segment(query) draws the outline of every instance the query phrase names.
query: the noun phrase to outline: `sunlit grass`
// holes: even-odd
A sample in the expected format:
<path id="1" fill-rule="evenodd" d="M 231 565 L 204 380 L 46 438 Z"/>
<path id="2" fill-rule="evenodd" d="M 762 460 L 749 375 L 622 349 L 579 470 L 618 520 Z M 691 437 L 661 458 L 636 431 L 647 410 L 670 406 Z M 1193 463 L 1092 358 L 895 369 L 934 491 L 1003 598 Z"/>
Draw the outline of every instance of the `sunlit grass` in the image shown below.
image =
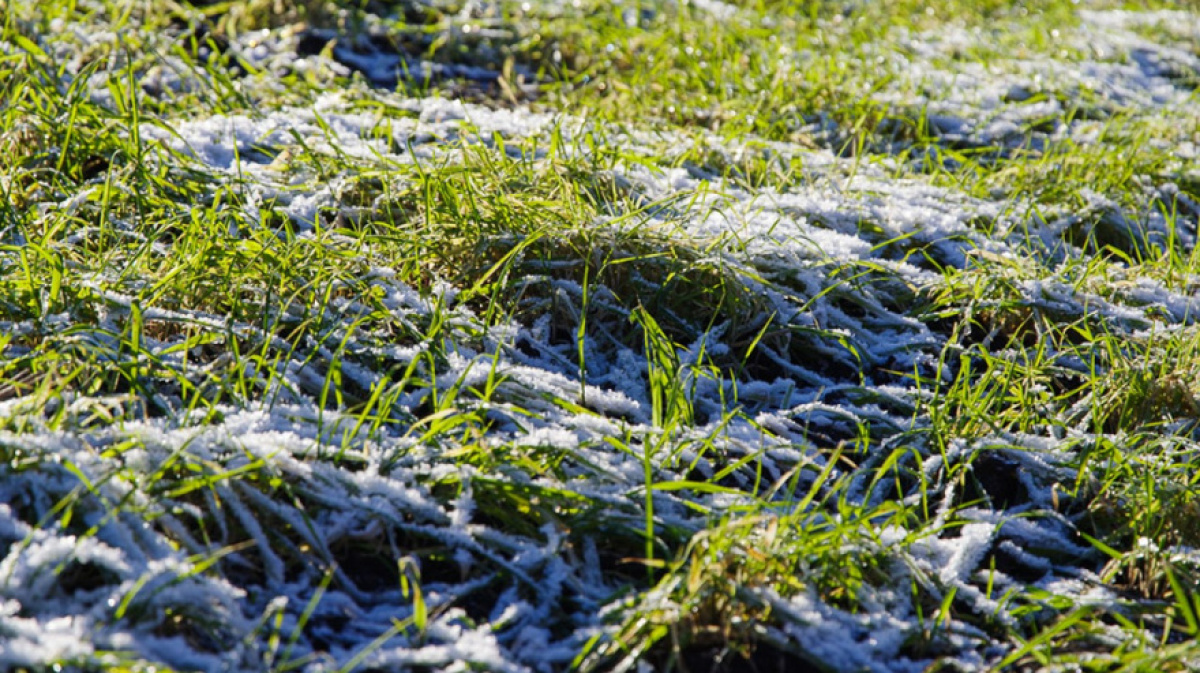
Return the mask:
<path id="1" fill-rule="evenodd" d="M 786 3 L 443 3 L 250 1 L 204 4 L 93 1 L 5 4 L 0 58 L 0 532 L 11 548 L 0 567 L 5 629 L 28 641 L 71 604 L 103 626 L 92 649 L 42 652 L 13 666 L 130 670 L 216 666 L 255 669 L 521 665 L 592 670 L 690 670 L 714 660 L 845 670 L 887 664 L 1112 670 L 1187 670 L 1197 664 L 1200 518 L 1197 483 L 1200 341 L 1195 324 L 1197 202 L 1195 72 L 1170 74 L 1181 97 L 1159 107 L 1112 99 L 1064 79 L 966 94 L 937 78 L 1023 77 L 1029 62 L 1126 64 L 1128 53 L 1092 54 L 1077 2 L 1048 2 L 1036 13 L 1008 2 Z M 393 92 L 339 62 L 336 48 L 404 54 Z M 965 212 L 905 225 L 916 192 Z M 1134 34 L 1198 52 L 1172 25 L 1140 25 Z M 998 136 L 981 130 L 1021 106 L 1038 109 Z M 854 651 L 829 652 L 830 631 L 862 630 Z M 452 648 L 469 631 L 478 652 Z"/>

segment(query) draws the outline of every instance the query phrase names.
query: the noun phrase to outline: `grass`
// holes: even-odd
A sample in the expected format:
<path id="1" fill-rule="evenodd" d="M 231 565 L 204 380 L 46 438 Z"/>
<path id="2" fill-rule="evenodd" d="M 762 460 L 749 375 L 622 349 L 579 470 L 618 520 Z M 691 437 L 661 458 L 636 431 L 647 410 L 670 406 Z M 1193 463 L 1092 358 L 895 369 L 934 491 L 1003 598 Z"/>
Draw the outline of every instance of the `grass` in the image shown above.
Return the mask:
<path id="1" fill-rule="evenodd" d="M 1007 2 L 753 3 L 158 2 L 5 2 L 0 14 L 0 446 L 0 643 L 6 668 L 96 670 L 642 670 L 1189 670 L 1197 666 L 1200 512 L 1196 479 L 1200 402 L 1197 306 L 1196 38 L 1175 15 L 1104 13 L 1116 4 L 1049 2 L 1037 13 Z M 368 55 L 395 57 L 384 76 L 362 65 Z"/>

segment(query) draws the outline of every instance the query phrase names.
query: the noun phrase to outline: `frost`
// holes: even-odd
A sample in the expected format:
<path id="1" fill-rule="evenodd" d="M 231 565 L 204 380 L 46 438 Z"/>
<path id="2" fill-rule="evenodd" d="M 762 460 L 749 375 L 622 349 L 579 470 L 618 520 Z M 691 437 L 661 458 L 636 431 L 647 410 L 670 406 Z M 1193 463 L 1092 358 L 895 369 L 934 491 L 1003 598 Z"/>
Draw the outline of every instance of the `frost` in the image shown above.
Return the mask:
<path id="1" fill-rule="evenodd" d="M 943 269 L 967 274 L 981 257 L 1019 267 L 1028 247 L 1060 240 L 1065 229 L 1093 216 L 1115 234 L 1194 246 L 1196 212 L 1132 219 L 1116 204 L 1089 192 L 1077 212 L 1023 214 L 1033 204 L 973 197 L 919 178 L 893 179 L 900 158 L 866 164 L 796 144 L 612 128 L 566 115 L 358 91 L 405 114 L 384 122 L 348 93 L 326 93 L 309 105 L 140 126 L 145 144 L 173 151 L 246 197 L 229 237 L 265 227 L 267 204 L 297 226 L 297 237 L 310 245 L 346 244 L 324 226 L 342 215 L 343 196 L 363 166 L 385 177 L 397 166 L 455 166 L 466 148 L 527 139 L 585 158 L 589 141 L 618 147 L 628 158 L 704 145 L 728 161 L 802 159 L 803 175 L 787 187 L 755 188 L 674 161 L 618 160 L 597 176 L 642 209 L 638 226 L 655 235 L 698 243 L 703 262 L 728 272 L 747 292 L 749 342 L 764 332 L 752 357 L 715 375 L 707 365 L 744 356 L 730 346 L 736 320 L 712 321 L 664 355 L 678 366 L 663 377 L 682 392 L 695 423 L 658 428 L 648 362 L 612 289 L 592 287 L 589 299 L 621 319 L 579 340 L 544 306 L 522 317 L 485 319 L 468 293 L 441 280 L 418 289 L 365 250 L 351 253 L 376 303 L 337 297 L 305 318 L 321 322 L 321 338 L 300 345 L 224 315 L 153 307 L 142 318 L 222 334 L 221 355 L 199 364 L 184 359 L 184 338 L 147 331 L 144 347 L 174 373 L 236 370 L 262 396 L 195 408 L 179 395 L 121 422 L 95 422 L 129 399 L 63 398 L 46 414 L 21 398 L 0 400 L 0 448 L 15 458 L 0 465 L 0 665 L 36 668 L 62 661 L 94 662 L 106 650 L 126 651 L 179 669 L 253 671 L 283 664 L 333 671 L 360 656 L 362 667 L 539 672 L 566 668 L 589 642 L 613 638 L 629 587 L 609 569 L 643 533 L 649 501 L 656 524 L 685 541 L 762 500 L 762 512 L 834 525 L 839 519 L 804 498 L 822 470 L 851 479 L 846 498 L 872 506 L 898 499 L 895 485 L 852 475 L 829 452 L 837 446 L 869 469 L 892 459 L 895 471 L 928 489 L 902 501 L 931 520 L 914 530 L 867 521 L 865 538 L 835 550 L 884 556 L 889 576 L 862 588 L 859 611 L 837 608 L 810 586 L 786 596 L 772 586 L 746 589 L 781 617 L 759 635 L 835 670 L 918 671 L 937 665 L 983 671 L 1006 655 L 975 627 L 981 617 L 1013 625 L 1022 617 L 998 595 L 1024 578 L 1079 605 L 1117 601 L 1092 570 L 1099 556 L 1075 537 L 1057 489 L 1078 477 L 1062 455 L 1068 441 L 1088 441 L 1088 427 L 927 443 L 930 418 L 914 411 L 953 376 L 939 358 L 949 337 L 912 313 L 920 291 L 941 287 Z M 1148 23 L 1191 35 L 1190 13 L 1084 12 L 1080 39 L 1102 56 L 1085 63 L 1011 57 L 985 65 L 945 57 L 982 39 L 965 31 L 905 36 L 903 54 L 885 54 L 908 72 L 877 100 L 922 110 L 930 133 L 948 146 L 1036 149 L 1051 138 L 1093 143 L 1095 125 L 1039 128 L 1040 119 L 1062 116 L 1064 97 L 1088 90 L 1104 105 L 1141 107 L 1174 119 L 1196 114 L 1196 104 L 1172 79 L 1200 62 L 1188 51 L 1150 43 L 1131 29 Z M 1192 327 L 1200 308 L 1193 277 L 1173 286 L 1141 278 L 1091 287 L 1060 274 L 1037 279 L 1016 270 L 1004 301 L 1138 337 Z M 47 315 L 41 324 L 2 322 L 4 335 L 26 336 L 48 327 L 90 357 L 119 359 L 138 289 L 116 292 L 105 278 L 88 279 L 102 329 L 75 330 L 71 312 Z M 297 59 L 295 35 L 243 34 L 229 49 L 268 74 L 285 61 L 301 74 L 348 66 L 374 80 L 393 82 L 404 63 L 360 47 L 336 46 L 336 64 L 316 55 Z M 928 628 L 913 587 L 933 597 L 958 596 L 970 617 L 947 615 L 936 646 L 946 659 L 918 658 L 909 642 Z M 547 288 L 561 314 L 584 315 L 582 282 L 530 273 L 527 289 Z M 322 399 L 335 364 L 343 387 L 387 396 L 387 420 L 359 412 L 363 404 Z M 355 167 L 317 180 L 286 161 L 300 146 Z M 163 61 L 141 83 L 146 94 L 189 90 L 196 84 Z M 652 588 L 638 598 L 644 608 L 678 620 L 681 608 L 669 591 Z M 264 344 L 285 356 L 238 361 L 227 352 L 235 340 Z M 94 184 L 47 207 L 83 213 L 97 198 Z M 716 0 L 691 0 L 697 10 L 734 21 L 739 8 Z M 1195 550 L 1161 549 L 1147 538 L 1138 549 L 1196 564 Z M 602 235 L 629 225 L 629 217 L 607 212 L 592 225 Z M 393 322 L 375 334 L 356 321 L 373 310 Z M 89 83 L 92 98 L 113 103 L 104 73 Z M 119 35 L 81 33 L 84 45 L 112 45 Z M 61 243 L 78 248 L 98 232 L 80 228 Z M 584 513 L 611 528 L 570 528 Z M 994 475 L 970 464 L 987 453 Z M 410 583 L 427 603 L 421 620 Z M 1182 160 L 1196 155 L 1195 143 L 1176 150 Z M 701 478 L 721 489 L 683 488 Z M 818 122 L 813 133 L 838 132 L 832 123 Z M 520 160 L 546 162 L 545 150 Z"/>

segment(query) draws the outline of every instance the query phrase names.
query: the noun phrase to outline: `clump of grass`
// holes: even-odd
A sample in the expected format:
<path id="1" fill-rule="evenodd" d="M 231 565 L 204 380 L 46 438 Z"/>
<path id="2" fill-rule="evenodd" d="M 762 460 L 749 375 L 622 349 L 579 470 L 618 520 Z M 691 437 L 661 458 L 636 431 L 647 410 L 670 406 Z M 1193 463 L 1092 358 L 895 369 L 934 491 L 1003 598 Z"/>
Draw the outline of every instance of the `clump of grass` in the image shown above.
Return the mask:
<path id="1" fill-rule="evenodd" d="M 1059 110 L 1000 139 L 952 138 L 932 120 L 947 94 L 906 77 L 906 62 L 954 70 L 995 56 L 984 44 L 919 57 L 923 36 L 956 27 L 1014 27 L 998 45 L 1029 58 L 1083 59 L 1045 37 L 1051 24 L 1070 32 L 1083 15 L 1063 1 L 1034 16 L 1002 2 L 737 4 L 725 16 L 688 4 L 539 6 L 258 1 L 184 8 L 86 0 L 5 5 L 0 70 L 0 248 L 0 451 L 8 568 L 40 581 L 61 605 L 83 600 L 115 643 L 149 633 L 181 643 L 211 667 L 380 666 L 565 665 L 682 668 L 698 656 L 772 651 L 789 664 L 836 668 L 841 660 L 806 644 L 810 613 L 834 623 L 881 625 L 896 647 L 862 661 L 909 655 L 937 665 L 1186 667 L 1195 662 L 1196 609 L 1196 350 L 1190 294 L 1197 273 L 1188 165 L 1169 148 L 1195 129 L 1099 99 L 1067 104 L 1073 89 L 1052 81 L 1031 95 Z M 901 237 L 882 241 L 887 211 L 837 232 L 871 244 L 851 259 L 752 248 L 736 236 L 689 237 L 689 226 L 745 197 L 857 193 L 864 176 L 1005 203 L 953 241 L 995 239 L 964 268 Z M 439 123 L 446 104 L 407 100 L 332 71 L 335 47 L 312 27 L 371 32 L 370 46 L 415 59 L 484 66 L 497 73 L 497 89 L 479 95 L 495 109 L 523 101 L 522 76 L 543 84 L 542 109 L 574 111 L 590 121 L 482 137 L 469 123 Z M 229 171 L 169 148 L 186 123 L 237 112 L 252 121 L 280 109 L 312 121 L 281 142 L 239 139 Z M 2 628 L 63 622 L 19 583 L 0 586 L 24 608 Z M 37 664 L 149 666 L 167 654 L 90 652 Z M 447 660 L 447 638 L 467 632 L 495 658 Z M 684 167 L 696 188 L 641 185 L 630 176 Z M 345 90 L 345 107 L 306 108 L 328 86 Z M 300 34 L 307 60 L 269 51 Z M 262 46 L 265 61 L 239 57 Z"/>
<path id="2" fill-rule="evenodd" d="M 629 601 L 622 613 L 622 626 L 613 638 L 579 660 L 585 671 L 602 665 L 624 670 L 646 656 L 667 670 L 679 668 L 702 652 L 718 661 L 728 658 L 751 658 L 756 647 L 780 647 L 777 629 L 788 623 L 803 623 L 803 617 L 788 611 L 787 600 L 796 596 L 814 596 L 853 612 L 866 587 L 884 582 L 887 553 L 870 532 L 886 519 L 902 515 L 889 506 L 870 513 L 843 505 L 835 517 L 819 507 L 805 512 L 812 496 L 805 498 L 797 513 L 781 516 L 765 512 L 724 520 L 695 535 L 675 561 L 664 566 L 661 580 L 637 601 Z M 784 645 L 781 654 L 789 662 L 824 669 L 826 664 L 801 647 Z M 822 491 L 827 471 L 814 481 L 812 494 Z M 833 501 L 839 488 L 833 487 L 826 496 Z"/>
<path id="3" fill-rule="evenodd" d="M 479 161 L 476 167 L 426 175 L 382 210 L 393 220 L 378 223 L 406 235 L 396 254 L 398 259 L 423 259 L 425 273 L 448 280 L 465 292 L 460 296 L 488 314 L 527 322 L 551 314 L 551 343 L 572 344 L 581 336 L 617 347 L 638 347 L 629 337 L 628 322 L 637 309 L 649 311 L 672 344 L 689 345 L 717 328 L 728 351 L 710 354 L 712 362 L 728 372 L 743 368 L 760 342 L 788 352 L 799 351 L 807 340 L 802 329 L 791 335 L 791 324 L 771 325 L 769 292 L 778 292 L 757 268 L 738 265 L 728 257 L 721 240 L 689 239 L 680 227 L 691 195 L 682 193 L 665 202 L 649 202 L 620 174 L 590 172 L 577 162 L 539 162 L 533 165 L 496 157 L 490 150 L 472 150 Z M 810 330 L 807 338 L 821 339 L 820 330 Z"/>
<path id="4" fill-rule="evenodd" d="M 1196 337 L 1182 333 L 1162 336 L 1150 336 L 1125 342 L 1108 339 L 1100 341 L 1096 367 L 1104 373 L 1092 379 L 1089 399 L 1090 413 L 1085 420 L 1106 433 L 1135 432 L 1154 426 L 1175 426 L 1176 431 L 1187 431 L 1188 422 L 1200 421 L 1200 408 L 1197 397 L 1200 393 L 1196 386 Z"/>
<path id="5" fill-rule="evenodd" d="M 222 3 L 195 3 L 203 14 L 215 20 L 215 34 L 236 38 L 239 34 L 293 25 L 298 23 L 325 24 L 356 9 L 352 3 L 343 3 L 326 0 L 248 0 L 244 2 Z"/>

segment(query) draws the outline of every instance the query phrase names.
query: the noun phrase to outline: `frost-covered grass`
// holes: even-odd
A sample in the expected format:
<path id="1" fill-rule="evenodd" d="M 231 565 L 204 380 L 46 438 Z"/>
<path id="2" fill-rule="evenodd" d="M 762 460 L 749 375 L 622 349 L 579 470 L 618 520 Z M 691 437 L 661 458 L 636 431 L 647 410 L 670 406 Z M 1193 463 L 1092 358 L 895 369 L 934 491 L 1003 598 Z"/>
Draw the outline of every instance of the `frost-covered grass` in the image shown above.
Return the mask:
<path id="1" fill-rule="evenodd" d="M 1075 2 L 874 2 L 263 0 L 190 4 L 168 0 L 12 0 L 0 5 L 0 601 L 0 668 L 41 670 L 783 670 L 787 671 L 1194 670 L 1200 666 L 1200 159 L 1200 8 Z"/>

